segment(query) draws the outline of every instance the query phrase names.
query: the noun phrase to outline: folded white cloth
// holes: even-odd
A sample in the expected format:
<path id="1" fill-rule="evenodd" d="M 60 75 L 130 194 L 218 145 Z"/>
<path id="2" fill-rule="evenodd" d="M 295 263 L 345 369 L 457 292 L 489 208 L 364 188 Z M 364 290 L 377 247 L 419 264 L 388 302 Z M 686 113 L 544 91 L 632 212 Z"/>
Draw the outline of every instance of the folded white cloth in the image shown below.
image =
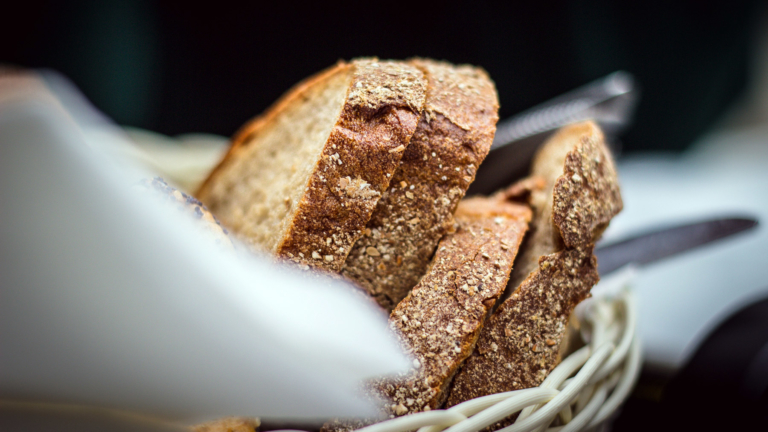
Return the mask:
<path id="1" fill-rule="evenodd" d="M 94 130 L 119 142 L 123 138 L 114 126 L 90 116 L 88 126 L 74 120 L 83 116 L 66 100 L 63 108 L 49 98 L 17 97 L 3 99 L 0 84 L 0 397 L 88 404 L 152 413 L 190 421 L 224 415 L 273 416 L 303 418 L 368 414 L 371 407 L 357 397 L 356 386 L 362 378 L 404 370 L 408 364 L 386 327 L 386 318 L 339 282 L 320 284 L 260 257 L 236 255 L 215 247 L 193 227 L 196 221 L 141 195 L 132 184 L 147 172 L 117 162 L 112 153 L 87 144 Z"/>

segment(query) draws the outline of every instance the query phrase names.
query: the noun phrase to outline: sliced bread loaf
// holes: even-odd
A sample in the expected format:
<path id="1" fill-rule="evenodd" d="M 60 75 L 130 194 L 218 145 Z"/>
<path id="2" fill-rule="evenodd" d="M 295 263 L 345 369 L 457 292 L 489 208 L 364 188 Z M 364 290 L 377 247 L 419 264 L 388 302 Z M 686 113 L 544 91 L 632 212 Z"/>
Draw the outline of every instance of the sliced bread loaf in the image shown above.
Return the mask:
<path id="1" fill-rule="evenodd" d="M 489 151 L 498 118 L 498 102 L 494 84 L 483 70 L 466 65 L 458 66 L 426 59 L 414 59 L 409 63 L 424 72 L 428 84 L 424 110 L 410 144 L 406 150 L 389 187 L 382 195 L 362 237 L 357 241 L 342 268 L 342 274 L 367 290 L 381 306 L 391 311 L 409 292 L 425 272 L 440 239 L 452 224 L 452 216 L 458 203 L 473 180 L 477 169 Z"/>
<path id="2" fill-rule="evenodd" d="M 467 400 L 485 395 L 538 386 L 559 361 L 559 347 L 568 326 L 569 317 L 575 306 L 589 295 L 589 291 L 598 280 L 596 260 L 592 253 L 594 244 L 613 216 L 621 210 L 622 204 L 614 165 L 599 129 L 592 121 L 565 127 L 555 134 L 536 155 L 532 169 L 533 177 L 543 181 L 543 187 L 531 191 L 531 199 L 534 215 L 529 236 L 525 240 L 509 285 L 515 288 L 511 296 L 500 305 L 481 332 L 476 348 L 454 380 L 447 404 L 452 406 Z M 490 427 L 494 429 L 510 423 L 508 419 Z"/>
<path id="3" fill-rule="evenodd" d="M 340 270 L 352 246 L 362 233 L 379 199 L 386 188 L 415 131 L 424 103 L 426 83 L 420 69 L 402 62 L 361 59 L 347 63 L 343 62 L 298 84 L 261 116 L 247 124 L 235 137 L 230 151 L 201 187 L 196 196 L 235 234 L 256 248 L 307 266 L 335 272 Z"/>

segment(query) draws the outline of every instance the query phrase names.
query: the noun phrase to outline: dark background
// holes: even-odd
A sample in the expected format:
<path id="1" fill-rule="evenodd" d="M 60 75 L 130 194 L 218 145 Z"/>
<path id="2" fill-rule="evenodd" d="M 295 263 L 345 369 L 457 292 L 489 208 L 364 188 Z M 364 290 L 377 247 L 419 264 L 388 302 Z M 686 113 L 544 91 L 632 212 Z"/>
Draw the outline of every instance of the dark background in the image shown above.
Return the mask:
<path id="1" fill-rule="evenodd" d="M 229 4 L 222 2 L 75 1 L 63 2 L 27 1 L 3 8 L 6 24 L 0 27 L 0 62 L 55 69 L 70 77 L 101 110 L 121 124 L 145 128 L 171 135 L 190 132 L 207 132 L 229 136 L 248 119 L 262 111 L 293 84 L 340 59 L 374 55 L 383 58 L 405 58 L 418 55 L 483 66 L 498 85 L 502 119 L 620 68 L 635 75 L 643 91 L 634 126 L 623 139 L 625 150 L 683 149 L 714 123 L 747 86 L 752 41 L 762 5 L 752 0 L 709 1 L 615 2 L 596 0 L 557 2 L 527 0 L 494 3 L 481 1 L 463 3 L 331 2 L 292 3 L 277 1 Z"/>

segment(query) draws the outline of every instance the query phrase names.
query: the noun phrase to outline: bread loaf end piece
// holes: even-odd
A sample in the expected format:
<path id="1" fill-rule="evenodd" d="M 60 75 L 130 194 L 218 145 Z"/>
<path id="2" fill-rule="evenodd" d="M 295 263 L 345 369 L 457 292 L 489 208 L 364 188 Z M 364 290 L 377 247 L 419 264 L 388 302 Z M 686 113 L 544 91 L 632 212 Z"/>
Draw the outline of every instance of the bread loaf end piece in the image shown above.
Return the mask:
<path id="1" fill-rule="evenodd" d="M 254 247 L 307 266 L 334 272 L 339 271 L 352 246 L 363 231 L 381 195 L 388 185 L 416 128 L 424 102 L 426 83 L 420 70 L 403 62 L 360 59 L 349 63 L 342 62 L 294 87 L 263 115 L 246 125 L 235 137 L 230 151 L 199 190 L 198 196 L 227 227 Z"/>
<path id="2" fill-rule="evenodd" d="M 599 280 L 596 260 L 593 254 L 594 242 L 611 219 L 622 207 L 614 165 L 599 128 L 591 121 L 565 127 L 553 136 L 539 152 L 533 164 L 532 177 L 544 182 L 544 188 L 532 187 L 530 200 L 534 213 L 531 230 L 523 245 L 509 284 L 515 288 L 511 296 L 498 307 L 481 333 L 477 347 L 455 379 L 447 404 L 452 406 L 470 399 L 496 393 L 538 386 L 559 362 L 559 349 L 567 328 L 570 315 L 577 304 L 589 296 L 590 289 Z M 511 423 L 510 418 L 490 427 L 496 429 Z"/>
<path id="3" fill-rule="evenodd" d="M 525 242 L 511 278 L 511 284 L 518 287 L 538 265 L 540 257 L 565 248 L 585 246 L 596 242 L 611 220 L 623 207 L 615 165 L 599 128 L 594 122 L 588 121 L 564 127 L 554 134 L 537 153 L 532 164 L 531 178 L 541 182 L 541 187 L 531 188 L 530 202 L 534 212 L 531 230 Z M 509 190 L 516 189 L 514 184 Z"/>
<path id="4" fill-rule="evenodd" d="M 407 353 L 413 358 L 413 368 L 401 376 L 383 379 L 371 385 L 390 401 L 389 414 L 397 416 L 437 408 L 446 400 L 448 387 L 455 373 L 472 351 L 489 312 L 506 286 L 515 256 L 531 216 L 528 206 L 487 198 L 469 198 L 460 203 L 455 216 L 458 223 L 458 230 L 441 240 L 428 272 L 406 298 L 395 308 L 390 317 L 390 324 Z"/>
<path id="5" fill-rule="evenodd" d="M 425 107 L 416 130 L 389 187 L 382 195 L 362 237 L 355 244 L 342 269 L 342 274 L 366 289 L 380 305 L 390 311 L 406 296 L 424 274 L 440 238 L 452 224 L 452 214 L 475 176 L 475 172 L 489 151 L 498 118 L 498 102 L 494 84 L 482 69 L 466 65 L 458 66 L 426 59 L 413 59 L 410 63 L 424 72 L 428 83 Z"/>

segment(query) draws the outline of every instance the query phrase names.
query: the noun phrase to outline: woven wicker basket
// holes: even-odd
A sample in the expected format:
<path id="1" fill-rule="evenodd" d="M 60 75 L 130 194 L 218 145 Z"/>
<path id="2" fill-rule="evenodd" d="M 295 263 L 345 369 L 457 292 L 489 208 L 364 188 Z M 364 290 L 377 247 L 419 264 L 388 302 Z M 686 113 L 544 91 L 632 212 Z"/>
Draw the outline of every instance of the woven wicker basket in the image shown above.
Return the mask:
<path id="1" fill-rule="evenodd" d="M 386 421 L 358 430 L 362 432 L 397 432 L 415 430 L 422 432 L 468 432 L 477 431 L 515 413 L 520 413 L 515 423 L 501 430 L 507 432 L 540 431 L 565 432 L 597 430 L 606 422 L 626 399 L 638 376 L 641 363 L 641 352 L 636 330 L 636 312 L 634 298 L 627 284 L 629 277 L 623 276 L 621 282 L 624 286 L 610 294 L 600 294 L 585 304 L 581 311 L 582 336 L 586 345 L 566 357 L 549 375 L 539 387 L 491 395 L 474 399 L 444 410 L 432 410 Z"/>
<path id="2" fill-rule="evenodd" d="M 630 268 L 596 287 L 595 296 L 580 306 L 578 313 L 581 325 L 581 332 L 585 345 L 568 356 L 554 369 L 539 387 L 496 394 L 470 400 L 450 408 L 418 413 L 381 422 L 358 430 L 357 432 L 401 432 L 417 430 L 421 432 L 471 432 L 478 431 L 515 413 L 519 414 L 514 424 L 499 430 L 505 432 L 539 431 L 566 432 L 600 430 L 627 398 L 639 374 L 641 363 L 641 352 L 637 334 L 635 300 L 628 286 L 634 272 Z"/>

